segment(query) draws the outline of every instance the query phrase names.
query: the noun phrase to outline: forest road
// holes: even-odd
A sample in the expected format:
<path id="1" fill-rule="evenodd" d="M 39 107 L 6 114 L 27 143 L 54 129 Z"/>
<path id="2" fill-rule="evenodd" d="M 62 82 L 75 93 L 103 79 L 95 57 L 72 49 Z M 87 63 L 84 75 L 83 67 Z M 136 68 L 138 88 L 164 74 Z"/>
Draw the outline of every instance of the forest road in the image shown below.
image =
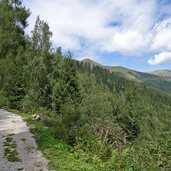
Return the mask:
<path id="1" fill-rule="evenodd" d="M 48 162 L 43 156 L 41 152 L 37 148 L 37 146 L 32 134 L 30 132 L 28 127 L 21 117 L 21 116 L 6 111 L 2 109 L 0 109 L 0 171 L 52 171 L 49 166 Z"/>

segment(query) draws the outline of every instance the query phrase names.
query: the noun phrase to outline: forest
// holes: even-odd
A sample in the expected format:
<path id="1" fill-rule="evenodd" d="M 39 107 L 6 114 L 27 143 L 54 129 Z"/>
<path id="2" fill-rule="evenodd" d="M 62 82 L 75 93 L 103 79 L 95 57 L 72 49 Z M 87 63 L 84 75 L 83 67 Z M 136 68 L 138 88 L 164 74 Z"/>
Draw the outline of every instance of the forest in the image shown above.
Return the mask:
<path id="1" fill-rule="evenodd" d="M 54 51 L 51 39 L 53 35 L 47 22 L 37 16 L 36 22 L 30 36 L 25 34 L 25 29 L 29 24 L 27 20 L 31 12 L 23 6 L 21 0 L 0 0 L 0 108 L 14 109 L 30 116 L 35 113 L 40 115 L 42 119 L 38 121 L 31 121 L 37 126 L 32 130 L 37 138 L 38 145 L 55 169 L 61 171 L 123 171 L 167 171 L 171 170 L 171 95 L 170 93 L 144 83 L 126 79 L 118 75 L 98 66 L 93 67 L 88 64 L 73 59 L 73 55 L 71 51 L 64 52 L 61 47 L 57 47 Z"/>

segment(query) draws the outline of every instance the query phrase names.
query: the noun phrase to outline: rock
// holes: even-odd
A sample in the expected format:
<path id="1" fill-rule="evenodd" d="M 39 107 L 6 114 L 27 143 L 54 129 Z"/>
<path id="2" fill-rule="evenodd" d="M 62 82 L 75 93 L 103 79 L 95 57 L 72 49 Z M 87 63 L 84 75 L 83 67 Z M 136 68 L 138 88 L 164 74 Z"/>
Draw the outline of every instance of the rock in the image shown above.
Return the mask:
<path id="1" fill-rule="evenodd" d="M 40 120 L 40 116 L 38 114 L 35 119 L 38 120 Z"/>
<path id="2" fill-rule="evenodd" d="M 32 116 L 33 120 L 36 116 L 36 114 L 33 114 Z"/>
<path id="3" fill-rule="evenodd" d="M 33 114 L 32 117 L 34 120 L 40 120 L 40 115 L 37 114 Z"/>

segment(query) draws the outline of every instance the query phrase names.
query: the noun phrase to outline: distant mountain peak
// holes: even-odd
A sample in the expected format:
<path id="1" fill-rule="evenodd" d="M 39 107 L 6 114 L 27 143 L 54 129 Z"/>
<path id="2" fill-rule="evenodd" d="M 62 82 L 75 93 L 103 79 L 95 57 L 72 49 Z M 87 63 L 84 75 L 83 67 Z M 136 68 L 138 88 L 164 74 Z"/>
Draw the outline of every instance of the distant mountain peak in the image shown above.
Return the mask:
<path id="1" fill-rule="evenodd" d="M 88 58 L 86 58 L 81 61 L 86 62 L 90 62 L 88 61 L 92 62 L 90 61 L 94 62 L 94 61 Z"/>
<path id="2" fill-rule="evenodd" d="M 159 76 L 164 78 L 170 81 L 171 81 L 171 70 L 166 69 L 164 70 L 157 70 L 149 72 L 151 74 Z"/>
<path id="3" fill-rule="evenodd" d="M 98 63 L 88 58 L 85 59 L 80 62 L 91 64 L 90 65 L 92 69 L 95 66 L 101 67 L 101 68 L 109 70 L 112 73 L 114 73 L 123 77 L 130 80 L 134 80 L 140 82 L 150 82 L 150 80 L 156 80 L 156 79 L 160 80 L 171 81 L 171 70 L 159 70 L 150 72 L 146 72 L 146 73 L 133 70 L 129 69 L 125 67 L 119 66 L 105 66 Z"/>
<path id="4" fill-rule="evenodd" d="M 90 65 L 102 67 L 102 65 L 88 58 L 86 58 L 81 61 L 81 62 L 85 63 L 89 63 Z"/>
<path id="5" fill-rule="evenodd" d="M 137 80 L 136 76 L 134 75 L 136 75 L 136 71 L 131 70 L 125 67 L 119 66 L 108 66 L 102 65 L 88 58 L 85 59 L 80 62 L 87 63 L 89 63 L 91 67 L 96 66 L 100 67 L 104 69 L 106 69 L 110 71 L 112 74 L 112 72 L 121 76 L 127 79 Z"/>

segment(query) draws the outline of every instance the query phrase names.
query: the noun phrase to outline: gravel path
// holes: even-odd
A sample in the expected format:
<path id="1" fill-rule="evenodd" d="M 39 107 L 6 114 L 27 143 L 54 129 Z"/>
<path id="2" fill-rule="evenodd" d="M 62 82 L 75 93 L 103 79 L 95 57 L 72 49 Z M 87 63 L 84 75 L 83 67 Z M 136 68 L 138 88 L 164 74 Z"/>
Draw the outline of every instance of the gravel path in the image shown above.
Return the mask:
<path id="1" fill-rule="evenodd" d="M 14 114 L 1 109 L 0 110 L 0 171 L 20 171 L 18 170 L 27 171 L 49 171 L 51 170 L 48 165 L 48 161 L 43 157 L 41 151 L 37 150 L 37 146 L 34 139 L 32 134 L 29 131 L 29 129 L 26 124 L 19 115 Z M 13 146 L 15 147 L 18 155 L 19 160 L 17 161 L 9 161 L 5 155 L 5 150 L 7 141 L 12 141 L 12 143 L 17 144 Z M 11 147 L 7 145 L 8 149 L 9 148 Z"/>

